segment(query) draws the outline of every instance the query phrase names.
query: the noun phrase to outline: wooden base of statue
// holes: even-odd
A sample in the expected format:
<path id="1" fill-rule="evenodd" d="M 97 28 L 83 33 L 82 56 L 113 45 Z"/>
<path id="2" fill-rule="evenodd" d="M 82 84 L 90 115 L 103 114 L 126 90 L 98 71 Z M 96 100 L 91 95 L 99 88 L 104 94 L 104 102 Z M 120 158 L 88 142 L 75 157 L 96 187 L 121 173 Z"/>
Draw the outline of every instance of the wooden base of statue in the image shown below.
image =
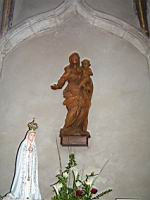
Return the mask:
<path id="1" fill-rule="evenodd" d="M 90 136 L 89 132 L 85 131 L 87 132 L 81 132 L 81 131 L 79 132 L 75 131 L 77 132 L 73 131 L 75 132 L 69 131 L 71 132 L 67 131 L 63 130 L 65 129 L 61 129 L 60 132 L 60 142 L 62 146 L 88 146 L 88 140 L 90 137 Z"/>

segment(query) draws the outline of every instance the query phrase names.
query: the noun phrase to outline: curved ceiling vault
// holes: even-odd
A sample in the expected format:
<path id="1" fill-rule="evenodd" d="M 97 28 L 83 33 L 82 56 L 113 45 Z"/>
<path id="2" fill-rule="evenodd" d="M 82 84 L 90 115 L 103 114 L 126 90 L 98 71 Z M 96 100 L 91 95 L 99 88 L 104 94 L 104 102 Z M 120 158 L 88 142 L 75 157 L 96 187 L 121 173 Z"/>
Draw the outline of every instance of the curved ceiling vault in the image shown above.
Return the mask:
<path id="1" fill-rule="evenodd" d="M 1 39 L 0 44 L 0 75 L 2 75 L 3 61 L 6 55 L 13 49 L 21 42 L 26 39 L 40 35 L 44 32 L 53 29 L 58 26 L 69 18 L 77 14 L 81 15 L 84 19 L 90 23 L 91 25 L 99 27 L 99 28 L 115 35 L 129 42 L 139 50 L 146 58 L 150 65 L 150 43 L 148 38 L 143 34 L 135 28 L 123 21 L 117 18 L 102 12 L 97 11 L 92 8 L 87 4 L 85 0 L 65 0 L 60 6 L 53 10 L 36 16 L 26 20 L 22 23 L 12 29 Z"/>

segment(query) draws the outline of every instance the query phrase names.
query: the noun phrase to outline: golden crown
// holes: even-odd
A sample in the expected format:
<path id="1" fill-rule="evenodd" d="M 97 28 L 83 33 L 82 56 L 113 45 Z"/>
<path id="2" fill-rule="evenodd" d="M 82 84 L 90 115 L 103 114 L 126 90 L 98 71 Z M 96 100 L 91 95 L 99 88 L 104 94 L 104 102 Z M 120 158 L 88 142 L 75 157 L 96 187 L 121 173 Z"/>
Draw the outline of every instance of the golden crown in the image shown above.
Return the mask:
<path id="1" fill-rule="evenodd" d="M 33 130 L 34 131 L 38 128 L 38 124 L 35 122 L 35 118 L 34 117 L 32 121 L 28 123 L 28 126 L 29 130 Z"/>

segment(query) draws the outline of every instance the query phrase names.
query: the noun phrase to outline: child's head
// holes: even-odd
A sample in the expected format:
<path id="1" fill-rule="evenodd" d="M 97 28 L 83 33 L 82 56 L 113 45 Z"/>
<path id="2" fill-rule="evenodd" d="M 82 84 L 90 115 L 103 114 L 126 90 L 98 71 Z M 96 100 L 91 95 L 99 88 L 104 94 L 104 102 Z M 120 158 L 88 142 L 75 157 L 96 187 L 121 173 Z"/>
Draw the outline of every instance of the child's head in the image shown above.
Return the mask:
<path id="1" fill-rule="evenodd" d="M 89 60 L 88 59 L 84 59 L 81 63 L 82 63 L 82 67 L 85 68 L 89 68 L 91 65 Z"/>

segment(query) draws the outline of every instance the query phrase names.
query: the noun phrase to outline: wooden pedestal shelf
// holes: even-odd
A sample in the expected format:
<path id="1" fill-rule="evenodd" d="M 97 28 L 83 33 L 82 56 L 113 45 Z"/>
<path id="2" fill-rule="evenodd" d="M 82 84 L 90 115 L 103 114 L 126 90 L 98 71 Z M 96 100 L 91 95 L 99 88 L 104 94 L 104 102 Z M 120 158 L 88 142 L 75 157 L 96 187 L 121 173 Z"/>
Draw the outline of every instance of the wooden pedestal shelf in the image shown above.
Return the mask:
<path id="1" fill-rule="evenodd" d="M 90 136 L 88 135 L 89 136 L 85 135 L 82 136 L 78 135 L 73 135 L 65 136 L 67 135 L 63 135 L 59 137 L 62 139 L 60 139 L 61 141 L 60 142 L 62 146 L 88 146 L 88 140 Z"/>

